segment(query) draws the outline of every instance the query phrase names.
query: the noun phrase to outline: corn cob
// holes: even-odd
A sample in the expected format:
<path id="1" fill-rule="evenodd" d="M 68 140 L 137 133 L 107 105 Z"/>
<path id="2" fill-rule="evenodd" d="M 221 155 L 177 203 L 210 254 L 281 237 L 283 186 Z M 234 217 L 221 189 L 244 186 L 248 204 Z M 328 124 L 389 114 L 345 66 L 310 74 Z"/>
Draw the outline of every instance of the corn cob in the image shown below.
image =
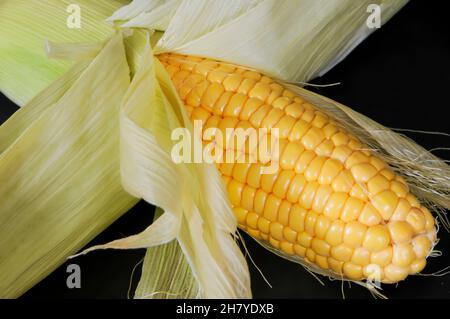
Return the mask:
<path id="1" fill-rule="evenodd" d="M 364 148 L 361 142 L 340 126 L 338 122 L 314 106 L 265 75 L 243 68 L 202 58 L 172 54 L 162 54 L 157 57 L 166 68 L 192 121 L 201 120 L 205 127 L 230 128 L 278 128 L 280 133 L 280 168 L 275 174 L 260 174 L 261 163 L 216 163 L 226 185 L 230 201 L 240 227 L 252 237 L 262 240 L 289 255 L 296 255 L 319 267 L 352 280 L 361 280 L 369 278 L 375 264 L 379 270 L 379 280 L 385 283 L 394 283 L 420 271 L 426 266 L 426 260 L 436 240 L 435 220 L 427 208 L 421 205 L 415 196 L 410 193 L 407 183 L 374 153 Z"/>

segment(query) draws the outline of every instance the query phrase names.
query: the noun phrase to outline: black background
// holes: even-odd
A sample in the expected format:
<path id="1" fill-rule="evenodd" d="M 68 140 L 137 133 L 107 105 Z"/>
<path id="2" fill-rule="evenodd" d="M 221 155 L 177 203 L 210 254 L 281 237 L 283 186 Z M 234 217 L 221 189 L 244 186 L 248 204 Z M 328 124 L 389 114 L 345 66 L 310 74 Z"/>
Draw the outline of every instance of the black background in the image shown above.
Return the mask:
<path id="1" fill-rule="evenodd" d="M 441 2 L 416 0 L 411 2 L 389 22 L 354 50 L 345 60 L 324 76 L 312 83 L 321 84 L 340 82 L 340 86 L 310 89 L 343 103 L 389 127 L 450 133 L 449 115 L 450 45 L 446 13 L 445 9 L 437 6 Z M 139 267 L 131 279 L 132 268 L 144 257 L 145 250 L 123 251 L 108 250 L 91 253 L 72 261 L 81 266 L 82 289 L 68 289 L 66 285 L 66 268 L 68 263 L 63 265 L 24 295 L 24 299 L 45 298 L 126 298 L 130 282 L 133 290 L 139 279 Z M 264 282 L 254 266 L 249 261 L 254 298 L 342 298 L 341 282 L 332 282 L 323 277 L 324 286 L 298 265 L 284 260 L 266 251 L 244 234 L 247 246 L 255 262 L 272 284 L 272 289 Z M 383 285 L 383 292 L 390 298 L 450 298 L 450 274 L 442 277 L 412 276 L 397 285 Z M 106 242 L 141 231 L 151 223 L 154 209 L 151 205 L 141 202 L 91 242 L 88 246 Z M 429 259 L 425 273 L 432 273 L 450 265 L 449 243 L 450 236 L 443 228 L 440 232 L 441 240 L 437 248 L 443 252 L 443 256 Z M 413 133 L 404 133 L 428 149 L 450 146 L 450 137 L 445 136 Z M 346 284 L 342 286 L 346 298 L 372 298 L 369 292 L 360 287 Z M 5 120 L 18 108 L 0 94 L 0 123 Z M 450 151 L 434 152 L 443 159 L 450 159 Z"/>

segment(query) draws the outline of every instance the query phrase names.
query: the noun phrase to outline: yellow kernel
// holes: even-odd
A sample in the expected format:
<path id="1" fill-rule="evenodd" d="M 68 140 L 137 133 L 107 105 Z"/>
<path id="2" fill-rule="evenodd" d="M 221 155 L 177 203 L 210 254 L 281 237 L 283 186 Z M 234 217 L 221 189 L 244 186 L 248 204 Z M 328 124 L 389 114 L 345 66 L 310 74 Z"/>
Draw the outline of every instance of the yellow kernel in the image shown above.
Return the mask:
<path id="1" fill-rule="evenodd" d="M 315 225 L 318 215 L 318 214 L 312 211 L 309 211 L 306 216 L 305 219 L 305 231 L 312 236 L 316 235 L 315 234 Z"/>
<path id="2" fill-rule="evenodd" d="M 249 120 L 250 122 L 253 126 L 258 128 L 262 126 L 260 125 L 267 115 L 272 109 L 269 105 L 262 105 L 250 116 Z"/>
<path id="3" fill-rule="evenodd" d="M 339 261 L 346 262 L 350 261 L 353 254 L 353 249 L 350 247 L 344 244 L 340 244 L 340 245 L 332 247 L 331 250 L 331 256 Z"/>
<path id="4" fill-rule="evenodd" d="M 263 101 L 265 101 L 269 95 L 271 90 L 268 84 L 261 83 L 257 83 L 249 93 L 249 97 L 253 98 L 257 98 Z"/>
<path id="5" fill-rule="evenodd" d="M 363 275 L 363 270 L 361 266 L 355 264 L 350 262 L 346 262 L 343 266 L 343 272 L 346 277 L 353 280 L 358 280 L 362 279 Z"/>
<path id="6" fill-rule="evenodd" d="M 358 265 L 365 266 L 369 264 L 370 263 L 370 259 L 371 253 L 366 249 L 362 247 L 357 247 L 359 248 L 355 248 L 351 261 L 353 263 Z"/>
<path id="7" fill-rule="evenodd" d="M 332 182 L 342 170 L 343 169 L 343 165 L 341 163 L 334 159 L 327 159 L 321 169 L 320 176 L 319 174 L 318 180 L 320 184 L 331 184 Z"/>
<path id="8" fill-rule="evenodd" d="M 308 131 L 311 127 L 311 125 L 303 120 L 299 119 L 294 125 L 288 137 L 289 141 L 300 141 Z"/>
<path id="9" fill-rule="evenodd" d="M 300 202 L 304 208 L 309 209 L 313 208 L 312 207 L 313 200 L 315 196 L 317 190 L 319 186 L 320 185 L 316 182 L 309 182 L 311 183 L 307 183 L 305 188 L 300 197 Z"/>
<path id="10" fill-rule="evenodd" d="M 384 268 L 384 271 L 385 277 L 389 282 L 393 282 L 394 283 L 403 280 L 408 276 L 409 270 L 410 269 L 406 268 L 391 264 L 390 264 Z"/>
<path id="11" fill-rule="evenodd" d="M 247 78 L 252 79 L 258 81 L 261 79 L 262 75 L 259 73 L 255 71 L 245 71 L 243 74 L 244 77 Z M 229 71 L 231 72 L 235 71 L 234 70 L 234 68 L 231 69 L 234 71 Z"/>
<path id="12" fill-rule="evenodd" d="M 339 132 L 335 134 L 334 134 L 331 139 L 336 146 L 346 145 L 348 143 L 349 139 L 348 135 L 343 132 Z"/>
<path id="13" fill-rule="evenodd" d="M 315 181 L 317 180 L 320 173 L 322 167 L 326 160 L 326 158 L 321 156 L 316 156 L 310 163 L 304 173 L 305 177 L 307 181 Z"/>
<path id="14" fill-rule="evenodd" d="M 304 209 L 297 205 L 293 205 L 289 214 L 289 226 L 298 233 L 300 233 L 304 231 L 304 225 L 307 212 Z"/>
<path id="15" fill-rule="evenodd" d="M 298 236 L 297 241 L 300 245 L 306 248 L 308 248 L 312 245 L 311 244 L 313 238 L 306 232 L 300 232 Z"/>
<path id="16" fill-rule="evenodd" d="M 413 249 L 417 258 L 424 258 L 428 256 L 432 247 L 432 243 L 431 242 L 426 235 L 422 235 L 415 237 L 412 241 Z"/>
<path id="17" fill-rule="evenodd" d="M 289 216 L 292 206 L 292 205 L 289 201 L 283 200 L 280 206 L 279 211 L 278 220 L 281 224 L 286 225 L 290 224 L 289 223 Z"/>
<path id="18" fill-rule="evenodd" d="M 351 190 L 353 186 L 354 182 L 353 178 L 349 171 L 343 169 L 333 181 L 332 184 L 334 191 L 338 192 L 342 192 L 349 193 Z"/>
<path id="19" fill-rule="evenodd" d="M 277 221 L 278 219 L 278 211 L 281 204 L 281 199 L 280 199 L 272 194 L 269 194 L 267 198 L 264 210 L 263 216 L 267 219 L 271 221 Z"/>
<path id="20" fill-rule="evenodd" d="M 392 181 L 391 184 L 391 190 L 399 197 L 406 197 L 409 191 L 407 186 L 404 184 L 397 181 Z"/>
<path id="21" fill-rule="evenodd" d="M 197 120 L 202 121 L 202 124 L 206 123 L 206 122 L 209 118 L 211 115 L 211 113 L 206 110 L 205 109 L 200 107 L 197 107 L 193 109 L 191 116 L 192 121 Z"/>
<path id="22" fill-rule="evenodd" d="M 307 183 L 306 180 L 303 175 L 298 174 L 293 177 L 293 178 L 290 183 L 286 197 L 289 202 L 294 203 L 298 202 L 298 200 L 304 189 Z"/>
<path id="23" fill-rule="evenodd" d="M 323 214 L 331 220 L 335 220 L 339 218 L 341 211 L 344 206 L 346 201 L 347 201 L 348 196 L 346 193 L 340 192 L 334 192 L 330 197 L 327 202 L 323 211 Z"/>
<path id="24" fill-rule="evenodd" d="M 382 220 L 381 216 L 372 204 L 368 203 L 366 203 L 358 219 L 359 222 L 367 226 L 374 226 L 380 224 Z"/>
<path id="25" fill-rule="evenodd" d="M 321 268 L 324 269 L 328 269 L 329 267 L 328 263 L 327 258 L 319 255 L 316 255 L 315 263 Z"/>
<path id="26" fill-rule="evenodd" d="M 280 165 L 282 169 L 289 170 L 293 169 L 297 160 L 300 156 L 304 149 L 303 148 L 299 143 L 293 142 L 289 142 L 285 148 L 282 154 L 280 162 Z"/>
<path id="27" fill-rule="evenodd" d="M 292 243 L 296 243 L 296 238 L 297 240 L 298 233 L 289 227 L 284 227 L 283 230 L 283 237 L 288 241 Z"/>
<path id="28" fill-rule="evenodd" d="M 411 241 L 413 234 L 414 236 L 414 231 L 412 227 L 406 222 L 402 221 L 391 221 L 388 225 L 391 237 L 393 242 L 397 244 L 404 243 L 408 243 Z"/>
<path id="29" fill-rule="evenodd" d="M 274 247 L 278 249 L 280 248 L 280 242 L 272 237 L 270 235 L 269 237 L 269 243 Z"/>
<path id="30" fill-rule="evenodd" d="M 240 113 L 239 114 L 239 118 L 242 120 L 249 120 L 252 115 L 263 105 L 263 102 L 258 99 L 250 98 L 248 99 L 247 99 Z"/>
<path id="31" fill-rule="evenodd" d="M 311 247 L 315 252 L 316 254 L 327 257 L 329 256 L 331 247 L 327 242 L 321 239 L 315 238 L 313 238 L 311 242 Z"/>
<path id="32" fill-rule="evenodd" d="M 386 168 L 386 163 L 382 160 L 379 158 L 375 156 L 371 156 L 370 159 L 370 163 L 379 171 L 384 170 L 382 169 Z"/>
<path id="33" fill-rule="evenodd" d="M 222 112 L 224 117 L 238 117 L 244 106 L 247 100 L 247 96 L 238 93 L 233 95 L 229 92 L 225 92 L 216 104 L 214 109 L 219 109 L 224 112 Z"/>
<path id="34" fill-rule="evenodd" d="M 296 119 L 299 119 L 302 115 L 304 111 L 304 110 L 303 106 L 297 103 L 292 103 L 285 107 L 284 111 L 285 109 L 286 114 Z"/>
<path id="35" fill-rule="evenodd" d="M 239 207 L 234 207 L 233 210 L 235 216 L 239 224 L 245 224 L 246 220 L 246 218 L 248 211 L 243 208 Z"/>
<path id="36" fill-rule="evenodd" d="M 336 220 L 332 222 L 331 223 L 327 233 L 325 237 L 325 239 L 330 245 L 335 246 L 336 246 L 342 243 L 343 239 L 343 235 L 345 227 L 345 223 L 340 220 Z"/>
<path id="37" fill-rule="evenodd" d="M 317 212 L 322 212 L 324 207 L 327 203 L 328 200 L 333 191 L 331 187 L 327 185 L 320 185 L 317 190 L 314 199 L 312 207 L 313 210 Z"/>
<path id="38" fill-rule="evenodd" d="M 261 178 L 262 176 L 261 171 L 261 167 L 263 167 L 259 164 L 252 164 L 247 175 L 247 183 L 251 186 L 257 189 L 260 188 L 261 182 Z"/>
<path id="39" fill-rule="evenodd" d="M 354 221 L 358 219 L 361 212 L 364 206 L 364 202 L 358 199 L 353 197 L 349 197 L 346 202 L 343 208 L 341 213 L 340 218 L 342 221 L 347 222 Z"/>
<path id="40" fill-rule="evenodd" d="M 298 174 L 302 174 L 307 168 L 309 164 L 313 159 L 317 157 L 317 155 L 312 151 L 309 150 L 302 152 L 295 165 L 295 172 Z"/>
<path id="41" fill-rule="evenodd" d="M 361 150 L 362 146 L 362 144 L 357 140 L 352 138 L 352 140 L 351 138 L 348 144 L 349 145 L 347 146 L 353 150 Z"/>
<path id="42" fill-rule="evenodd" d="M 377 225 L 368 228 L 365 234 L 363 244 L 364 247 L 372 252 L 380 251 L 380 250 L 384 249 L 389 245 L 390 241 L 390 237 L 388 229 L 385 225 Z"/>
<path id="43" fill-rule="evenodd" d="M 252 212 L 249 212 L 247 215 L 246 221 L 246 225 L 254 229 L 257 229 L 257 225 L 259 217 L 258 215 Z"/>
<path id="44" fill-rule="evenodd" d="M 324 133 L 327 139 L 329 139 L 335 134 L 339 131 L 338 130 L 335 124 L 332 123 L 328 123 L 327 125 L 323 127 Z"/>
<path id="45" fill-rule="evenodd" d="M 401 198 L 400 197 L 399 202 L 395 210 L 393 215 L 391 216 L 391 220 L 404 221 L 408 215 L 411 209 L 411 206 L 407 200 L 403 198 Z"/>
<path id="46" fill-rule="evenodd" d="M 246 229 L 248 230 L 246 230 L 249 235 L 254 238 L 259 239 L 261 238 L 261 234 L 259 230 L 248 228 Z"/>
<path id="47" fill-rule="evenodd" d="M 393 254 L 393 250 L 391 246 L 389 246 L 382 250 L 376 252 L 372 252 L 370 262 L 374 264 L 376 264 L 382 267 L 386 266 L 391 263 Z"/>
<path id="48" fill-rule="evenodd" d="M 265 218 L 264 217 L 260 217 L 258 220 L 257 225 L 259 230 L 264 233 L 267 234 L 270 232 L 270 228 L 271 222 Z"/>
<path id="49" fill-rule="evenodd" d="M 392 264 L 402 267 L 406 267 L 410 265 L 413 260 L 414 262 L 415 256 L 416 258 L 414 251 L 412 247 L 409 243 L 405 243 L 407 244 L 402 244 L 394 245 L 393 250 Z"/>
<path id="50" fill-rule="evenodd" d="M 247 78 L 245 78 L 241 83 L 237 90 L 237 92 L 247 95 L 249 94 L 250 90 L 252 90 L 257 82 L 255 80 Z"/>
<path id="51" fill-rule="evenodd" d="M 390 181 L 394 179 L 395 175 L 393 171 L 387 168 L 380 171 L 381 176 L 382 175 Z"/>
<path id="52" fill-rule="evenodd" d="M 330 157 L 334 149 L 334 146 L 332 142 L 328 140 L 324 140 L 322 143 L 317 146 L 315 150 L 318 156 Z"/>
<path id="53" fill-rule="evenodd" d="M 329 117 L 324 114 L 320 112 L 317 112 L 315 117 L 314 118 L 313 122 L 312 120 L 312 125 L 319 128 L 323 128 L 329 121 Z"/>
<path id="54" fill-rule="evenodd" d="M 276 180 L 278 179 L 278 174 L 279 172 L 272 174 L 262 174 L 261 181 L 261 187 L 265 192 L 269 193 L 271 192 Z"/>
<path id="55" fill-rule="evenodd" d="M 410 224 L 414 231 L 418 233 L 422 232 L 425 228 L 425 217 L 423 213 L 419 210 L 420 209 L 412 208 L 406 218 L 406 222 Z"/>
<path id="56" fill-rule="evenodd" d="M 261 121 L 260 127 L 269 129 L 273 128 L 275 124 L 277 124 L 284 115 L 284 112 L 281 110 L 274 108 L 273 107 L 265 117 L 262 122 Z"/>
<path id="57" fill-rule="evenodd" d="M 355 183 L 352 188 L 349 195 L 353 197 L 357 198 L 361 200 L 366 201 L 368 200 L 368 192 L 365 186 L 364 185 L 362 186 L 359 184 Z"/>
<path id="58" fill-rule="evenodd" d="M 327 261 L 328 261 L 329 268 L 337 274 L 342 274 L 342 270 L 344 263 L 344 262 L 336 260 L 336 259 L 332 257 L 328 257 Z"/>
<path id="59" fill-rule="evenodd" d="M 292 101 L 288 98 L 283 96 L 281 97 L 279 97 L 273 101 L 272 106 L 275 108 L 277 108 L 282 110 Z"/>
<path id="60" fill-rule="evenodd" d="M 308 248 L 307 250 L 306 248 L 306 260 L 312 263 L 314 263 L 316 258 L 316 254 L 313 249 Z"/>
<path id="61" fill-rule="evenodd" d="M 241 197 L 244 186 L 245 185 L 235 180 L 231 180 L 228 185 L 227 188 L 230 201 L 232 205 L 239 206 L 241 201 Z"/>
<path id="62" fill-rule="evenodd" d="M 282 241 L 283 239 L 283 225 L 277 222 L 272 222 L 270 225 L 270 235 L 275 239 L 279 241 Z"/>
<path id="63" fill-rule="evenodd" d="M 209 86 L 206 90 L 201 99 L 201 105 L 205 108 L 211 111 L 213 107 L 216 102 L 222 94 L 224 91 L 224 89 L 222 85 L 218 83 L 213 83 L 209 85 Z"/>
<path id="64" fill-rule="evenodd" d="M 224 79 L 223 84 L 223 85 L 227 91 L 233 91 L 233 92 L 237 91 L 237 90 L 244 78 L 242 75 L 235 73 L 229 75 Z"/>
<path id="65" fill-rule="evenodd" d="M 361 182 L 367 182 L 378 173 L 375 167 L 368 163 L 360 163 L 362 164 L 358 164 L 351 167 L 351 171 L 355 180 Z"/>
<path id="66" fill-rule="evenodd" d="M 428 231 L 430 231 L 434 229 L 435 224 L 435 220 L 433 216 L 429 210 L 427 208 L 423 207 L 422 206 L 422 211 L 424 215 L 425 219 L 425 229 Z"/>
<path id="67" fill-rule="evenodd" d="M 399 200 L 396 194 L 389 190 L 386 190 L 381 192 L 374 196 L 372 202 L 373 206 L 377 209 L 383 218 L 385 220 L 389 220 L 398 204 L 398 200 Z"/>
<path id="68" fill-rule="evenodd" d="M 329 219 L 325 216 L 323 215 L 319 215 L 317 218 L 315 225 L 315 229 L 314 232 L 317 238 L 322 239 L 324 239 L 328 232 L 331 225 L 331 223 Z"/>
<path id="69" fill-rule="evenodd" d="M 345 163 L 348 158 L 352 153 L 353 152 L 351 149 L 344 145 L 342 145 L 335 147 L 335 148 L 331 155 L 331 158 L 335 159 L 341 162 L 341 163 Z"/>
<path id="70" fill-rule="evenodd" d="M 282 242 L 280 242 L 280 249 L 287 254 L 292 255 L 296 252 L 294 250 L 294 245 L 291 243 L 284 241 Z"/>
<path id="71" fill-rule="evenodd" d="M 420 258 L 422 259 L 417 259 L 412 262 L 409 269 L 409 274 L 415 274 L 419 273 L 425 268 L 426 264 L 426 259 L 424 258 Z"/>
<path id="72" fill-rule="evenodd" d="M 254 202 L 254 212 L 258 214 L 262 214 L 263 213 L 267 197 L 267 193 L 263 191 L 260 189 L 259 188 L 256 192 Z"/>
<path id="73" fill-rule="evenodd" d="M 324 134 L 321 129 L 314 127 L 310 127 L 310 128 L 305 135 L 301 138 L 302 143 L 306 149 L 310 149 L 310 150 L 314 149 L 323 141 L 325 137 Z"/>
<path id="74" fill-rule="evenodd" d="M 348 245 L 352 247 L 357 247 L 361 246 L 366 237 L 367 239 L 367 235 L 365 236 L 367 228 L 367 227 L 360 223 L 356 221 L 352 221 L 352 222 L 347 223 L 344 230 L 343 242 Z"/>
<path id="75" fill-rule="evenodd" d="M 305 257 L 306 255 L 306 248 L 300 245 L 294 244 L 294 250 L 295 254 L 301 257 Z"/>
<path id="76" fill-rule="evenodd" d="M 279 174 L 279 176 L 275 182 L 273 189 L 273 193 L 278 197 L 282 199 L 286 197 L 287 191 L 292 179 L 295 175 L 294 171 L 284 170 Z"/>
<path id="77" fill-rule="evenodd" d="M 274 129 L 278 129 L 280 139 L 287 139 L 292 129 L 296 122 L 294 118 L 290 116 L 284 115 L 273 127 Z"/>
<path id="78" fill-rule="evenodd" d="M 369 162 L 369 158 L 362 152 L 358 151 L 355 151 L 348 157 L 345 163 L 345 165 L 347 168 L 351 168 L 356 165 Z"/>

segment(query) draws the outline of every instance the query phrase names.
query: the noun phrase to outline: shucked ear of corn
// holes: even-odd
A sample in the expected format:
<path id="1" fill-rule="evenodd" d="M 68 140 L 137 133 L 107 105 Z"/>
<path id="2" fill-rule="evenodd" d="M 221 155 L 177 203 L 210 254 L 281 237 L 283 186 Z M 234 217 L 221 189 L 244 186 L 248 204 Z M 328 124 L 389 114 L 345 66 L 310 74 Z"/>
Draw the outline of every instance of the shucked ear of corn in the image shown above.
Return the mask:
<path id="1" fill-rule="evenodd" d="M 435 239 L 434 221 L 422 203 L 448 209 L 449 167 L 416 145 L 341 105 L 296 87 L 278 84 L 267 75 L 279 80 L 303 82 L 333 66 L 372 31 L 366 28 L 367 5 L 374 1 L 276 1 L 272 0 L 224 1 L 138 0 L 116 11 L 109 20 L 118 22 L 124 28 L 145 27 L 151 32 L 125 30 L 124 47 L 120 33 L 111 39 L 96 32 L 78 41 L 93 41 L 79 46 L 54 44 L 71 38 L 55 39 L 50 30 L 64 28 L 62 19 L 39 30 L 30 46 L 23 47 L 26 36 L 21 28 L 10 28 L 0 54 L 14 60 L 7 50 L 23 50 L 42 59 L 43 51 L 34 44 L 44 37 L 49 37 L 48 53 L 59 58 L 82 59 L 63 77 L 37 96 L 0 129 L 6 141 L 0 162 L 5 168 L 0 178 L 12 180 L 0 190 L 2 197 L 9 199 L 0 211 L 4 231 L 0 243 L 0 262 L 0 273 L 5 276 L 0 292 L 4 296 L 16 296 L 35 283 L 95 234 L 140 198 L 162 208 L 163 213 L 150 227 L 140 234 L 94 248 L 149 248 L 136 297 L 251 297 L 248 268 L 233 238 L 238 223 L 271 250 L 322 274 L 352 280 L 371 279 L 395 282 L 421 269 Z M 169 158 L 174 142 L 170 138 L 170 131 L 179 126 L 193 130 L 188 116 L 230 127 L 246 122 L 253 126 L 280 126 L 282 134 L 281 171 L 272 175 L 251 174 L 253 165 L 218 166 L 225 183 L 213 166 L 205 164 L 174 164 Z M 25 101 L 37 91 L 35 87 L 22 96 L 25 89 L 11 77 L 1 76 L 1 89 L 17 102 Z M 7 27 L 18 13 L 31 12 L 22 1 L 5 1 L 0 4 L 1 23 Z M 405 1 L 377 1 L 382 11 L 382 23 L 390 18 Z M 23 158 L 36 154 L 33 148 L 49 142 L 54 148 L 44 148 L 33 162 L 17 161 L 12 169 L 14 154 L 21 150 Z M 89 83 L 103 83 L 102 89 L 87 94 L 92 100 L 76 99 L 72 93 L 85 90 Z M 66 116 L 59 136 L 46 128 L 56 122 L 64 109 L 68 115 L 79 110 L 79 116 Z M 45 239 L 44 244 L 35 240 L 48 228 L 56 230 L 62 244 Z M 116 135 L 104 128 L 102 117 L 88 112 L 87 104 L 100 109 Z M 86 232 L 81 231 L 107 208 L 108 198 L 113 209 Z M 67 2 L 54 0 L 48 11 L 59 16 Z M 97 136 L 108 137 L 100 146 L 93 145 L 85 150 L 81 145 Z M 35 70 L 34 58 L 22 60 L 19 70 Z M 56 163 L 81 156 L 84 161 L 70 161 L 61 175 Z M 88 11 L 104 12 L 112 2 L 88 6 Z M 85 194 L 77 199 L 88 204 L 73 209 L 73 194 Z M 164 53 L 177 52 L 194 56 L 209 56 L 213 61 Z M 109 108 L 103 108 L 103 94 L 115 97 Z M 38 84 L 43 85 L 67 69 L 67 65 Z M 103 81 L 104 74 L 114 67 L 107 63 L 114 63 L 116 74 Z M 180 265 L 172 271 L 163 271 L 168 261 Z M 21 211 L 21 224 L 9 217 L 17 211 Z M 368 264 L 378 265 L 380 270 L 374 275 Z M 22 182 L 27 176 L 34 176 L 26 188 Z M 413 163 L 407 160 L 415 155 L 424 160 Z M 9 65 L 0 61 L 0 76 Z M 51 70 L 51 63 L 43 60 L 42 68 Z M 94 199 L 100 191 L 104 200 L 96 203 Z M 32 268 L 35 259 L 41 261 L 40 267 Z M 25 232 L 32 223 L 37 230 Z M 65 220 L 71 221 L 64 227 L 57 227 Z M 372 152 L 359 149 L 366 146 L 373 148 Z M 77 131 L 78 118 L 84 129 Z M 40 2 L 26 2 L 37 8 Z M 90 24 L 97 20 L 88 14 Z M 25 204 L 18 198 L 31 198 Z M 14 228 L 19 237 L 7 231 Z M 120 151 L 112 155 L 120 142 Z M 109 167 L 105 175 L 100 167 Z M 99 159 L 101 152 L 110 156 Z M 419 205 L 410 191 L 418 196 Z M 406 177 L 408 187 L 399 175 Z M 29 13 L 29 23 L 35 23 Z"/>
<path id="2" fill-rule="evenodd" d="M 216 163 L 226 185 L 233 210 L 240 227 L 253 237 L 264 241 L 288 255 L 295 255 L 321 268 L 353 280 L 360 280 L 372 277 L 387 283 L 397 282 L 421 271 L 436 240 L 436 230 L 433 216 L 410 192 L 406 181 L 398 175 L 379 157 L 348 132 L 340 123 L 298 95 L 260 73 L 210 60 L 185 56 L 163 54 L 158 57 L 169 73 L 191 119 L 200 121 L 205 128 L 217 128 L 226 136 L 225 129 L 276 128 L 280 133 L 279 161 L 280 169 L 274 174 L 261 174 L 262 161 L 253 163 L 248 159 L 242 163 Z M 244 142 L 239 146 L 235 142 L 234 158 L 241 156 L 256 159 L 257 148 L 249 149 Z M 229 142 L 223 141 L 224 153 Z M 205 144 L 212 142 L 203 136 Z"/>

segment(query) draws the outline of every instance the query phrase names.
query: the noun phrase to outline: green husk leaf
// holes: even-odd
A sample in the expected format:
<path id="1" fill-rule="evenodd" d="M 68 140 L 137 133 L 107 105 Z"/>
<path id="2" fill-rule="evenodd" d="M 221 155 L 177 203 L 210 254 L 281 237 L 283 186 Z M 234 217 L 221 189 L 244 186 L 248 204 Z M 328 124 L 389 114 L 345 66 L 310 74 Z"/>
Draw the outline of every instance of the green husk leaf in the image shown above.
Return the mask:
<path id="1" fill-rule="evenodd" d="M 68 82 L 60 81 L 33 100 L 42 113 L 34 118 L 28 112 L 33 111 L 35 105 L 26 105 L 7 123 L 11 130 L 10 140 L 19 135 L 0 155 L 0 273 L 0 297 L 10 298 L 19 296 L 60 265 L 67 257 L 79 249 L 135 204 L 138 200 L 125 192 L 121 185 L 119 137 L 119 115 L 120 103 L 129 86 L 129 70 L 125 56 L 122 36 L 120 34 L 113 37 L 99 54 L 65 93 L 59 98 L 66 85 L 74 79 L 70 76 Z"/>
<path id="2" fill-rule="evenodd" d="M 184 255 L 183 251 L 177 241 L 175 240 L 165 244 L 153 247 L 147 249 L 146 255 L 143 263 L 141 278 L 135 292 L 134 298 L 139 299 L 191 299 L 198 298 L 200 291 L 196 280 Z M 160 208 L 156 210 L 155 217 L 158 217 L 163 213 Z"/>
<path id="3" fill-rule="evenodd" d="M 109 15 L 129 1 L 123 0 L 79 0 L 75 1 L 67 0 L 2 0 L 0 4 L 0 90 L 13 101 L 20 106 L 26 104 L 29 100 L 68 70 L 73 62 L 60 60 L 51 60 L 46 57 L 44 44 L 46 39 L 57 43 L 98 43 L 111 37 L 115 32 L 113 27 L 104 21 Z M 81 29 L 70 29 L 67 25 L 67 20 L 72 13 L 66 11 L 70 4 L 79 5 L 81 10 Z"/>

